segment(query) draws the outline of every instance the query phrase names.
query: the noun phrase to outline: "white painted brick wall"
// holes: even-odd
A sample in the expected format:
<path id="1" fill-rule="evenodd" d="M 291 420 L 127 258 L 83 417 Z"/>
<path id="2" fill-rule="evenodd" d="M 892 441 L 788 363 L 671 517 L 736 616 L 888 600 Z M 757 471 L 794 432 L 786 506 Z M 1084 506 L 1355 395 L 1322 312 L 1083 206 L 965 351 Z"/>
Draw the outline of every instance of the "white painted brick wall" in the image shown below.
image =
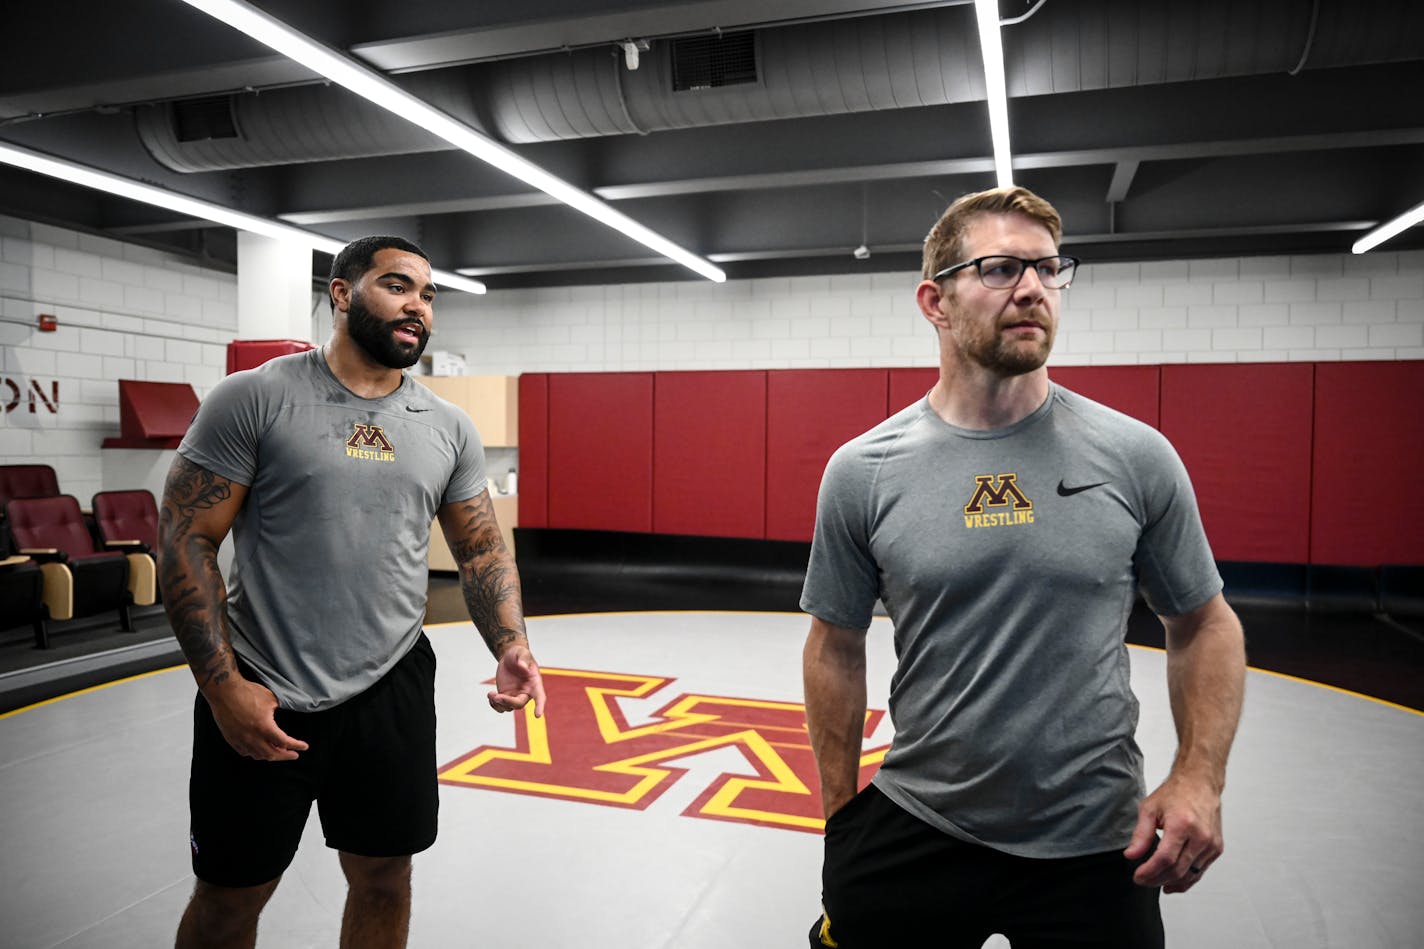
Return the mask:
<path id="1" fill-rule="evenodd" d="M 1208 305 L 1213 304 L 1215 295 L 1213 285 L 1205 283 L 1192 284 L 1183 282 L 1179 283 L 1167 284 L 1164 288 L 1163 303 L 1168 306 L 1181 307 Z"/>
<path id="2" fill-rule="evenodd" d="M 699 282 L 492 292 L 485 296 L 447 295 L 437 315 L 438 347 L 463 354 L 471 373 L 650 370 L 701 368 L 773 368 L 936 364 L 934 335 L 915 307 L 913 272 L 736 281 L 721 285 Z M 1085 265 L 1064 303 L 1063 320 L 1052 364 L 1083 365 L 1419 358 L 1424 346 L 1424 251 L 1380 252 L 1364 255 L 1285 256 Z M 551 329 L 581 324 L 590 332 L 568 335 Z M 730 341 L 731 348 L 707 345 L 707 341 Z"/>
<path id="3" fill-rule="evenodd" d="M 0 216 L 0 374 L 21 393 L 14 407 L 0 415 L 0 458 L 5 463 L 45 463 L 55 467 L 63 491 L 75 495 L 86 506 L 95 491 L 120 485 L 102 485 L 101 441 L 118 433 L 118 378 L 188 382 L 202 395 L 220 380 L 225 370 L 225 343 L 236 335 L 235 277 L 195 266 L 182 258 L 149 248 Z M 29 394 L 35 382 L 47 396 L 57 380 L 60 396 L 57 414 Z M 40 312 L 56 315 L 60 327 L 54 332 L 39 333 L 35 319 Z M 7 404 L 15 398 L 9 384 L 0 384 L 0 401 Z"/>
<path id="4" fill-rule="evenodd" d="M 1424 322 L 1411 322 L 1373 325 L 1368 327 L 1368 346 L 1379 347 L 1390 349 L 1418 348 L 1424 345 Z"/>
<path id="5" fill-rule="evenodd" d="M 1245 280 L 1236 282 L 1213 284 L 1213 300 L 1214 304 L 1233 305 L 1242 305 L 1259 304 L 1264 300 L 1264 282 Z"/>
<path id="6" fill-rule="evenodd" d="M 432 347 L 462 354 L 471 373 L 899 366 L 935 366 L 935 337 L 914 304 L 916 274 L 904 272 L 732 281 L 569 287 L 442 296 Z M 117 378 L 189 382 L 203 395 L 224 374 L 226 342 L 236 334 L 236 279 L 148 248 L 0 216 L 0 372 L 19 383 L 61 381 L 61 413 L 30 412 L 24 396 L 0 425 L 0 453 L 6 461 L 45 461 L 61 469 L 61 486 L 83 499 L 99 487 L 99 442 L 117 431 Z M 1086 264 L 1066 299 L 1053 365 L 1424 359 L 1424 251 Z M 326 305 L 314 297 L 313 325 L 319 338 L 330 331 Z M 34 316 L 42 312 L 59 316 L 59 332 L 37 333 Z"/>

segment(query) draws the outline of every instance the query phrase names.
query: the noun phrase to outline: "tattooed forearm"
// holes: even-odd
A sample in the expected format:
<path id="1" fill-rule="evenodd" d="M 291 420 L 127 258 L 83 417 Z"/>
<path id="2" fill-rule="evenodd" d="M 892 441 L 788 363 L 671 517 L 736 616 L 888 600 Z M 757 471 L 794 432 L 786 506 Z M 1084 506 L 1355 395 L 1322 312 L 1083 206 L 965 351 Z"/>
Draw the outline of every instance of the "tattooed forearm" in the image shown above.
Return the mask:
<path id="1" fill-rule="evenodd" d="M 524 638 L 522 618 L 519 614 L 520 592 L 518 577 L 511 563 L 501 564 L 492 556 L 470 567 L 461 569 L 462 589 L 468 611 L 493 654 L 498 656 L 508 644 Z M 515 606 L 514 615 L 517 619 L 517 629 L 503 620 L 508 614 L 507 606 Z M 467 583 L 465 576 L 472 577 Z"/>
<path id="2" fill-rule="evenodd" d="M 171 625 L 200 688 L 223 683 L 236 671 L 226 614 L 227 593 L 215 559 L 229 521 L 219 517 L 220 527 L 211 524 L 202 516 L 233 497 L 233 483 L 178 456 L 165 486 L 159 529 L 159 575 L 164 605 Z"/>
<path id="3" fill-rule="evenodd" d="M 484 494 L 462 505 L 455 531 L 449 537 L 452 554 L 458 566 L 464 599 L 470 615 L 492 653 L 498 657 L 510 644 L 525 641 L 520 580 L 514 560 L 503 542 L 488 495 Z"/>

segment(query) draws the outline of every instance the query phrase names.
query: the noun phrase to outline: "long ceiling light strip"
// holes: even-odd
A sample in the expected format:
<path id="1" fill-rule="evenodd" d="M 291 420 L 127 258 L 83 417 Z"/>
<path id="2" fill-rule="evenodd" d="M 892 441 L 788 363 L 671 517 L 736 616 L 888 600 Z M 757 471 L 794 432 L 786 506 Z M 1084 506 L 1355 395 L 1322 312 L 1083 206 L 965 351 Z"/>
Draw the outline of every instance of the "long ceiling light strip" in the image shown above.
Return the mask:
<path id="1" fill-rule="evenodd" d="M 322 76 L 385 109 L 416 124 L 461 149 L 709 279 L 720 283 L 726 280 L 725 272 L 592 196 L 544 170 L 508 148 L 404 91 L 379 73 L 338 54 L 242 0 L 182 0 L 193 7 L 216 18 Z"/>
<path id="2" fill-rule="evenodd" d="M 1402 214 L 1367 233 L 1352 245 L 1352 252 L 1358 254 L 1364 253 L 1413 226 L 1424 223 L 1424 201 Z"/>
<path id="3" fill-rule="evenodd" d="M 334 255 L 345 246 L 345 242 L 278 222 L 228 208 L 110 173 L 8 144 L 0 144 L 0 162 L 111 194 L 226 226 L 305 246 Z M 482 282 L 450 272 L 436 270 L 431 272 L 440 286 L 475 293 L 484 293 L 487 289 Z"/>
<path id="4" fill-rule="evenodd" d="M 999 187 L 1010 187 L 1013 183 L 1004 62 L 997 0 L 975 0 L 975 10 L 979 33 L 986 86 L 986 103 L 988 107 L 997 181 Z"/>

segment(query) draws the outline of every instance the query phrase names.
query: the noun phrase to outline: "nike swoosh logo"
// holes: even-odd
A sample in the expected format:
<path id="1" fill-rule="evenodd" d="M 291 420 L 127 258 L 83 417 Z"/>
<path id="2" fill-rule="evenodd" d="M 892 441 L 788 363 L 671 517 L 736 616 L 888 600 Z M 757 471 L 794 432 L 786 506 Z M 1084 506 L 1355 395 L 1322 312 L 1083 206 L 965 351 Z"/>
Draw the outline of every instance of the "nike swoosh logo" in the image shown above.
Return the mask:
<path id="1" fill-rule="evenodd" d="M 1057 486 L 1057 494 L 1062 497 L 1069 497 L 1091 489 L 1109 484 L 1109 482 L 1103 482 L 1071 487 L 1066 486 L 1061 479 Z"/>
<path id="2" fill-rule="evenodd" d="M 415 413 L 432 411 L 428 408 L 415 408 L 410 406 L 406 406 L 406 411 Z"/>

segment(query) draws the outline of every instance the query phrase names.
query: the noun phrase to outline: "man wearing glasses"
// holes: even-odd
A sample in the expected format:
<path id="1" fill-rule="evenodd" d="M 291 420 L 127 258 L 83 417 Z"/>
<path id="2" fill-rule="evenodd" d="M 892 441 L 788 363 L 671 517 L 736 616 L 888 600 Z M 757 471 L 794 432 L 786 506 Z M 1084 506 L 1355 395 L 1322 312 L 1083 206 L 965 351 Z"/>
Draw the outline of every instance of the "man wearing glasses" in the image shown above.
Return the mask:
<path id="1" fill-rule="evenodd" d="M 1162 947 L 1159 895 L 1190 890 L 1223 851 L 1219 797 L 1244 691 L 1244 646 L 1240 624 L 1225 600 L 1184 467 L 1158 431 L 1051 383 L 1045 366 L 1058 328 L 1060 303 L 1079 261 L 1059 253 L 1060 217 L 1046 201 L 1020 187 L 969 194 L 952 204 L 926 238 L 917 303 L 939 338 L 940 378 L 925 398 L 839 449 L 825 471 L 802 607 L 813 618 L 803 657 L 807 718 L 818 766 L 826 825 L 822 916 L 810 931 L 811 946 L 886 946 L 896 934 L 935 932 L 937 946 L 977 949 L 995 932 L 1021 947 Z M 1168 779 L 1146 796 L 1124 634 L 1138 588 L 1166 628 L 1169 694 L 1180 745 Z M 865 717 L 865 633 L 878 597 L 894 622 L 898 665 L 890 685 L 893 742 L 870 786 L 858 792 Z"/>

